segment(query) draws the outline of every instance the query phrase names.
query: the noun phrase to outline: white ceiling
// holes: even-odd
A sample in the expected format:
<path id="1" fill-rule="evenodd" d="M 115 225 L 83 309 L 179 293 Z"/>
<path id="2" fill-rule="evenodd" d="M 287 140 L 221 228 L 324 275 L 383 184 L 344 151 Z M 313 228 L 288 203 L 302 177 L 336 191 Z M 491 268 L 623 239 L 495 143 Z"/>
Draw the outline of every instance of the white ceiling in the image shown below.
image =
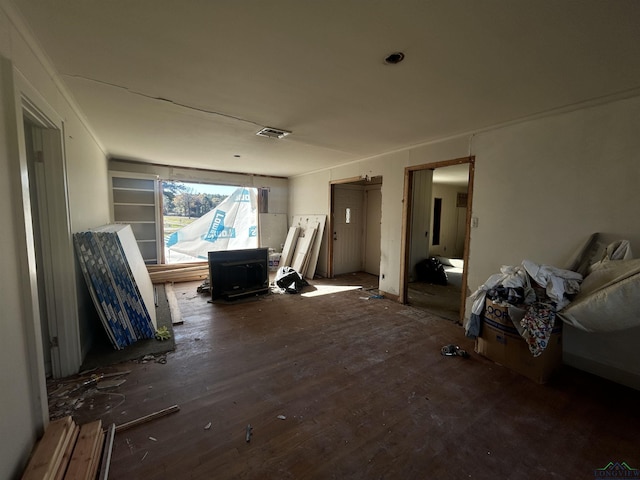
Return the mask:
<path id="1" fill-rule="evenodd" d="M 640 0 L 269 0 L 170 1 L 166 0 L 13 0 L 81 108 L 109 156 L 156 163 L 250 173 L 291 176 L 337 165 L 612 95 L 631 93 L 640 88 Z M 254 134 L 264 125 L 293 131 L 281 141 L 259 137 Z M 391 67 L 382 60 L 393 51 L 405 52 L 405 62 Z"/>

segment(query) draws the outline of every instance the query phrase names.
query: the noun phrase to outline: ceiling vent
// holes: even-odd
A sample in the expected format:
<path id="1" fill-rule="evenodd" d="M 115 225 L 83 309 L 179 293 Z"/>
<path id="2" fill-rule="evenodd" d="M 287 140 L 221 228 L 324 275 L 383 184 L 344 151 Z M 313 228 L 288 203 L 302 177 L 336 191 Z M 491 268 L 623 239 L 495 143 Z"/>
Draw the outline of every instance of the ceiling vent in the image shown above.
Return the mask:
<path id="1" fill-rule="evenodd" d="M 265 127 L 255 134 L 255 135 L 271 138 L 275 138 L 280 139 L 292 133 L 291 131 L 284 130 L 271 127 Z"/>

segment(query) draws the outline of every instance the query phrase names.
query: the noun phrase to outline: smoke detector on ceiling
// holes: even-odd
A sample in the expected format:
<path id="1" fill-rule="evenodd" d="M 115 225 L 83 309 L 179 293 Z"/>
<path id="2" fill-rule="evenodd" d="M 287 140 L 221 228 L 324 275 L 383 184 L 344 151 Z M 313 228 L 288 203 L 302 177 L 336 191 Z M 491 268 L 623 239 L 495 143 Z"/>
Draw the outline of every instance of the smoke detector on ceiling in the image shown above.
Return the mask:
<path id="1" fill-rule="evenodd" d="M 399 52 L 390 53 L 384 60 L 385 63 L 391 65 L 395 65 L 403 61 L 405 57 L 405 53 L 397 51 Z"/>
<path id="2" fill-rule="evenodd" d="M 256 135 L 271 138 L 275 138 L 280 139 L 292 133 L 291 131 L 284 130 L 271 127 L 265 127 L 256 133 Z"/>

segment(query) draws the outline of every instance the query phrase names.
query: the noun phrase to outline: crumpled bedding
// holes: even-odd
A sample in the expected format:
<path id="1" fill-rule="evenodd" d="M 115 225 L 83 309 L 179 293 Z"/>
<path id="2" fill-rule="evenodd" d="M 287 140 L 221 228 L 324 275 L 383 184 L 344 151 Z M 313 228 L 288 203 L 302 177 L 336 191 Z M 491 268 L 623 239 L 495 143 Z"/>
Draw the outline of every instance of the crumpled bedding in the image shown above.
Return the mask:
<path id="1" fill-rule="evenodd" d="M 571 303 L 558 313 L 559 317 L 566 323 L 587 332 L 612 332 L 640 326 L 640 259 L 618 260 L 601 262 L 592 266 L 591 271 L 582 282 L 581 289 Z"/>
<path id="2" fill-rule="evenodd" d="M 570 302 L 567 296 L 576 293 L 580 288 L 580 283 L 583 275 L 575 272 L 547 265 L 540 265 L 530 260 L 524 260 L 520 266 L 502 266 L 499 274 L 494 274 L 470 296 L 472 303 L 471 314 L 465 326 L 465 333 L 467 337 L 476 339 L 480 334 L 486 296 L 488 291 L 499 285 L 508 288 L 523 288 L 527 297 L 527 290 L 530 290 L 529 281 L 529 276 L 537 283 L 545 288 L 547 296 L 553 301 L 552 309 L 559 310 Z M 530 303 L 535 301 L 535 293 L 533 299 L 524 303 Z M 531 334 L 532 339 L 535 334 Z"/>
<path id="3" fill-rule="evenodd" d="M 546 288 L 546 294 L 555 304 L 556 310 L 559 310 L 569 304 L 570 300 L 567 295 L 576 294 L 580 289 L 580 283 L 583 279 L 582 274 L 548 265 L 539 265 L 529 260 L 523 260 L 522 264 L 527 272 L 536 283 Z"/>

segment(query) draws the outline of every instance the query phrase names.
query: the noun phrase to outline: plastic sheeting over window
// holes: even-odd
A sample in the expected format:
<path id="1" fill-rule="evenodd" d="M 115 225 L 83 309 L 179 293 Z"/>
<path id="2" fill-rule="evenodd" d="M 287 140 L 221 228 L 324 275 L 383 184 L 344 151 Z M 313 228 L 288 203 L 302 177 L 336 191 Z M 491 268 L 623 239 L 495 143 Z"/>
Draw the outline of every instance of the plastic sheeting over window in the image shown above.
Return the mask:
<path id="1" fill-rule="evenodd" d="M 256 189 L 240 187 L 215 208 L 190 224 L 173 233 L 166 241 L 166 246 L 172 251 L 207 260 L 209 251 L 232 250 L 255 248 L 259 247 L 258 226 L 258 202 Z"/>

